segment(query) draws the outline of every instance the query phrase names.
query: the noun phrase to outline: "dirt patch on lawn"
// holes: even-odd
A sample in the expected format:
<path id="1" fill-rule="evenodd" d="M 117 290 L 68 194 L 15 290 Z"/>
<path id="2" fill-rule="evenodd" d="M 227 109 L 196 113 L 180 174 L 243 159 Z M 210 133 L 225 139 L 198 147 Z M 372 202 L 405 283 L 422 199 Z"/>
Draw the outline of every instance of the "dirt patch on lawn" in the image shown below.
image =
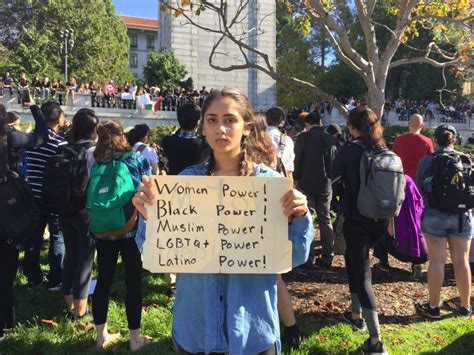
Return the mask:
<path id="1" fill-rule="evenodd" d="M 350 307 L 350 300 L 344 259 L 343 255 L 336 255 L 333 262 L 333 266 L 331 270 L 316 266 L 309 270 L 298 268 L 283 276 L 292 297 L 294 308 L 298 318 L 302 320 L 314 320 L 323 318 L 329 321 L 340 321 L 343 311 Z M 414 303 L 427 300 L 428 295 L 426 273 L 427 264 L 423 264 L 423 273 L 421 278 L 417 279 L 412 276 L 411 264 L 401 262 L 390 256 L 389 261 L 391 268 L 388 273 L 380 271 L 375 265 L 378 260 L 371 255 L 370 260 L 372 267 L 372 281 L 376 297 L 380 322 L 386 324 L 407 324 L 424 319 L 415 312 Z M 459 301 L 452 266 L 449 262 L 446 266 L 445 280 L 441 298 L 445 303 L 443 313 L 453 312 Z M 319 235 L 317 228 L 315 233 Z M 316 250 L 318 254 L 318 245 Z"/>

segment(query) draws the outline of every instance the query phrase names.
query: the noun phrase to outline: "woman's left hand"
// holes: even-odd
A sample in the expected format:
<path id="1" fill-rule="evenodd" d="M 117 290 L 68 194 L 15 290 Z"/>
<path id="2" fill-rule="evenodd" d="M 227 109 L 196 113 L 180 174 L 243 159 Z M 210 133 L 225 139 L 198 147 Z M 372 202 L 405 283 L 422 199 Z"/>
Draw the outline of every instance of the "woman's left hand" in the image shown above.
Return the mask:
<path id="1" fill-rule="evenodd" d="M 301 217 L 305 215 L 308 211 L 308 207 L 307 200 L 306 196 L 301 192 L 295 189 L 292 189 L 285 194 L 280 200 L 282 204 L 284 214 L 289 217 Z"/>

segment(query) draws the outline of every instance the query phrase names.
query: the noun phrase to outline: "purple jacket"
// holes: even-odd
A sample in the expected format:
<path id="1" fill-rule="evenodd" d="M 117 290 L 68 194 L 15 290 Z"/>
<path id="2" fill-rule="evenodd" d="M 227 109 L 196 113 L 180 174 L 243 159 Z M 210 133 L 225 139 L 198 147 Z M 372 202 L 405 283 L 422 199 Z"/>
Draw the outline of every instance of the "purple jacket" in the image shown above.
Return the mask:
<path id="1" fill-rule="evenodd" d="M 419 257 L 427 254 L 427 248 L 426 241 L 421 230 L 421 219 L 424 207 L 423 199 L 416 186 L 415 182 L 409 176 L 405 175 L 406 180 L 405 199 L 402 205 L 399 215 L 395 219 L 395 237 L 394 246 L 399 252 L 412 257 Z"/>

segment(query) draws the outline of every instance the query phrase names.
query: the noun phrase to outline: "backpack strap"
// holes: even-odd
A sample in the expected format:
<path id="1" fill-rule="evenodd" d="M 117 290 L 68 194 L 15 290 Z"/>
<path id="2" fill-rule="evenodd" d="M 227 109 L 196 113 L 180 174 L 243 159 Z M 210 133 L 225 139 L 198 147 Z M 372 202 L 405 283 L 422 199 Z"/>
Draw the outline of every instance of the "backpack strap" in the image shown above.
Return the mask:
<path id="1" fill-rule="evenodd" d="M 147 145 L 145 144 L 141 144 L 141 145 L 137 147 L 136 151 L 140 153 L 142 153 L 147 147 Z"/>

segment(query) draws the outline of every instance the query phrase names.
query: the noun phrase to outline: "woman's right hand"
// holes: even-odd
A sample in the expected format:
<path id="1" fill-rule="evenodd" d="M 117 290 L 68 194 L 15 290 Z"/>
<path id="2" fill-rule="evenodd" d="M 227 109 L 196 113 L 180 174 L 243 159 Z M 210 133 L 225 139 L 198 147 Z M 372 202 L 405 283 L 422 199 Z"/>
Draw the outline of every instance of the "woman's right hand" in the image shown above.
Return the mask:
<path id="1" fill-rule="evenodd" d="M 132 200 L 133 205 L 137 208 L 138 211 L 143 217 L 146 221 L 148 219 L 147 212 L 145 204 L 152 205 L 154 198 L 155 200 L 155 195 L 152 188 L 152 182 L 149 176 L 142 176 L 142 181 L 139 187 L 139 191 L 135 194 Z"/>

